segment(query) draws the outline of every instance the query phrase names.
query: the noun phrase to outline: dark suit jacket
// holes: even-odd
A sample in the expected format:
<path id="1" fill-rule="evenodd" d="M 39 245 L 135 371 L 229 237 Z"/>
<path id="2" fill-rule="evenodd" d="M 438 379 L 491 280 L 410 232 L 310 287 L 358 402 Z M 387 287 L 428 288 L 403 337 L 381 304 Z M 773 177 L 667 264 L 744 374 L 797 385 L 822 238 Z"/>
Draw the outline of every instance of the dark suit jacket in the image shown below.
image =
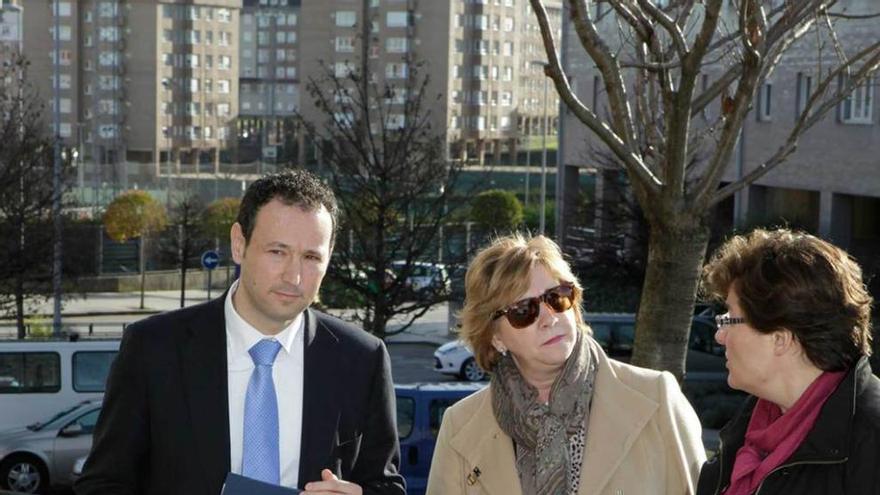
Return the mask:
<path id="1" fill-rule="evenodd" d="M 224 296 L 200 305 L 150 317 L 127 327 L 109 376 L 102 411 L 97 425 L 92 451 L 74 490 L 79 495 L 140 494 L 218 495 L 230 467 L 230 453 Z M 399 453 L 389 355 L 381 341 L 363 331 L 318 311 L 307 310 L 305 317 L 302 447 L 299 468 L 299 485 L 320 479 L 320 471 L 325 467 L 362 486 L 365 494 L 405 494 L 404 483 L 398 472 Z"/>

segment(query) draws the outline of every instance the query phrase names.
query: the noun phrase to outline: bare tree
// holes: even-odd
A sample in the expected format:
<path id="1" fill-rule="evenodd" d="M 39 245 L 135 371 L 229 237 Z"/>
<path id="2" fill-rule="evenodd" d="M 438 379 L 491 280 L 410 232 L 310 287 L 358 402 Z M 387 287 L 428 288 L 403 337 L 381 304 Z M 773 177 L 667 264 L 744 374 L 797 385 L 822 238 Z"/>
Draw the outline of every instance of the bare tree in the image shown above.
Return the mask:
<path id="1" fill-rule="evenodd" d="M 648 262 L 639 310 L 633 363 L 670 371 L 682 378 L 690 319 L 709 236 L 708 220 L 713 207 L 784 162 L 797 148 L 800 137 L 875 73 L 880 63 L 880 40 L 860 39 L 857 47 L 845 47 L 839 42 L 833 19 L 846 22 L 851 15 L 832 12 L 837 0 L 703 0 L 671 0 L 663 3 L 652 0 L 604 0 L 605 14 L 597 14 L 596 1 L 566 0 L 564 5 L 581 46 L 598 71 L 607 94 L 608 116 L 577 98 L 564 71 L 543 0 L 529 0 L 538 19 L 548 60 L 545 70 L 566 106 L 614 155 L 626 173 L 649 226 Z M 734 182 L 719 187 L 757 90 L 793 45 L 806 42 L 807 35 L 817 40 L 817 54 L 824 62 L 817 85 L 784 141 L 761 164 Z M 708 70 L 721 75 L 701 91 L 697 80 Z M 708 108 L 720 108 L 716 118 L 702 120 Z M 701 152 L 708 157 L 701 162 L 691 159 Z"/>
<path id="2" fill-rule="evenodd" d="M 176 197 L 170 210 L 168 226 L 163 237 L 160 242 L 160 252 L 165 260 L 173 260 L 180 272 L 180 308 L 185 307 L 186 283 L 186 274 L 189 268 L 203 251 L 212 247 L 213 241 L 205 231 L 204 218 L 204 205 L 197 195 L 185 193 Z"/>
<path id="3" fill-rule="evenodd" d="M 51 226 L 52 203 L 55 196 L 51 181 L 45 179 L 52 176 L 54 139 L 49 133 L 44 103 L 28 79 L 28 60 L 16 53 L 0 51 L 0 60 L 4 60 L 0 73 L 0 236 L 0 308 L 15 315 L 19 338 L 25 338 L 24 318 L 27 302 L 48 298 L 52 295 L 51 278 L 51 248 L 53 237 Z M 69 163 L 65 163 L 63 173 L 66 177 L 70 170 Z"/>
<path id="4" fill-rule="evenodd" d="M 457 188 L 462 163 L 446 159 L 445 135 L 433 127 L 431 107 L 439 103 L 439 98 L 428 94 L 428 78 L 421 75 L 420 65 L 406 59 L 398 85 L 390 81 L 379 83 L 366 62 L 339 75 L 326 68 L 324 76 L 308 80 L 307 90 L 320 114 L 322 122 L 308 122 L 301 115 L 298 119 L 310 140 L 320 149 L 322 173 L 328 177 L 337 194 L 341 209 L 340 236 L 328 276 L 355 292 L 363 302 L 356 315 L 367 331 L 381 337 L 404 331 L 431 307 L 448 298 L 448 281 L 436 264 L 444 252 L 442 262 L 450 266 L 463 261 L 464 255 L 451 258 L 443 228 L 466 203 L 467 192 Z M 411 281 L 419 269 L 439 274 L 434 283 L 414 291 Z M 392 331 L 388 330 L 389 321 L 395 317 L 401 318 L 401 324 Z"/>

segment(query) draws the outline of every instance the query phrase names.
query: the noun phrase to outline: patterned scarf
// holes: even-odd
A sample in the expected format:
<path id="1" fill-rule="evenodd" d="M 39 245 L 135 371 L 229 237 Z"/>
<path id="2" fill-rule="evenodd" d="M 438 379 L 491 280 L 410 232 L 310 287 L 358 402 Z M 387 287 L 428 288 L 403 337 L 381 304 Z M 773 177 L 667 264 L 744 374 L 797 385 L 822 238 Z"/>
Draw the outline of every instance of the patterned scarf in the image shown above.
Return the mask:
<path id="1" fill-rule="evenodd" d="M 543 495 L 566 495 L 575 482 L 570 479 L 570 465 L 569 438 L 588 424 L 589 410 L 597 368 L 597 359 L 590 340 L 583 332 L 578 332 L 578 339 L 572 352 L 559 375 L 551 387 L 548 404 L 542 404 L 538 399 L 538 391 L 526 382 L 510 356 L 503 356 L 495 368 L 491 383 L 493 412 L 502 430 L 513 439 L 517 447 L 517 467 L 524 493 Z"/>

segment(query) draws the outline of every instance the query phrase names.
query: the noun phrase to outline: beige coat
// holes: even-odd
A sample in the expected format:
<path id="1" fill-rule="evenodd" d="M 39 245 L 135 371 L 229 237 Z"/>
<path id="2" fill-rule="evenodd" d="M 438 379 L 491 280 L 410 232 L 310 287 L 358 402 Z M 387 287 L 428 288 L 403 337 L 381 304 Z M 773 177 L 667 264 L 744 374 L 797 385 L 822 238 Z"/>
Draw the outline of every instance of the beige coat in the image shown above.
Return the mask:
<path id="1" fill-rule="evenodd" d="M 678 495 L 693 494 L 705 453 L 701 441 L 701 427 L 697 417 L 672 375 L 629 365 L 610 359 L 600 351 L 598 369 L 588 428 L 578 495 Z M 522 491 L 516 469 L 513 442 L 501 429 L 494 416 L 491 403 L 491 390 L 487 388 L 461 401 L 446 411 L 437 441 L 428 482 L 427 495 L 483 494 L 488 495 L 521 495 Z"/>

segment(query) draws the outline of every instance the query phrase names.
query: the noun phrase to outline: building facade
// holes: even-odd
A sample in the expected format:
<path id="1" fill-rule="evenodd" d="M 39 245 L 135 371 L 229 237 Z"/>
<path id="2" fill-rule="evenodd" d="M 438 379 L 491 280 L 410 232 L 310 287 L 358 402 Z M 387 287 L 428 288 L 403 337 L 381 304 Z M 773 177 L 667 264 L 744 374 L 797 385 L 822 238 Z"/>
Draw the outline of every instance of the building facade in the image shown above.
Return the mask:
<path id="1" fill-rule="evenodd" d="M 24 10 L 24 53 L 31 62 L 30 77 L 41 93 L 50 101 L 49 116 L 54 112 L 54 87 L 59 90 L 60 135 L 66 146 L 78 149 L 85 170 L 80 179 L 96 188 L 106 183 L 127 189 L 133 183 L 190 166 L 197 172 L 199 163 L 217 163 L 219 152 L 226 144 L 238 110 L 238 29 L 241 0 L 164 0 L 142 1 L 118 0 L 30 0 Z"/>

